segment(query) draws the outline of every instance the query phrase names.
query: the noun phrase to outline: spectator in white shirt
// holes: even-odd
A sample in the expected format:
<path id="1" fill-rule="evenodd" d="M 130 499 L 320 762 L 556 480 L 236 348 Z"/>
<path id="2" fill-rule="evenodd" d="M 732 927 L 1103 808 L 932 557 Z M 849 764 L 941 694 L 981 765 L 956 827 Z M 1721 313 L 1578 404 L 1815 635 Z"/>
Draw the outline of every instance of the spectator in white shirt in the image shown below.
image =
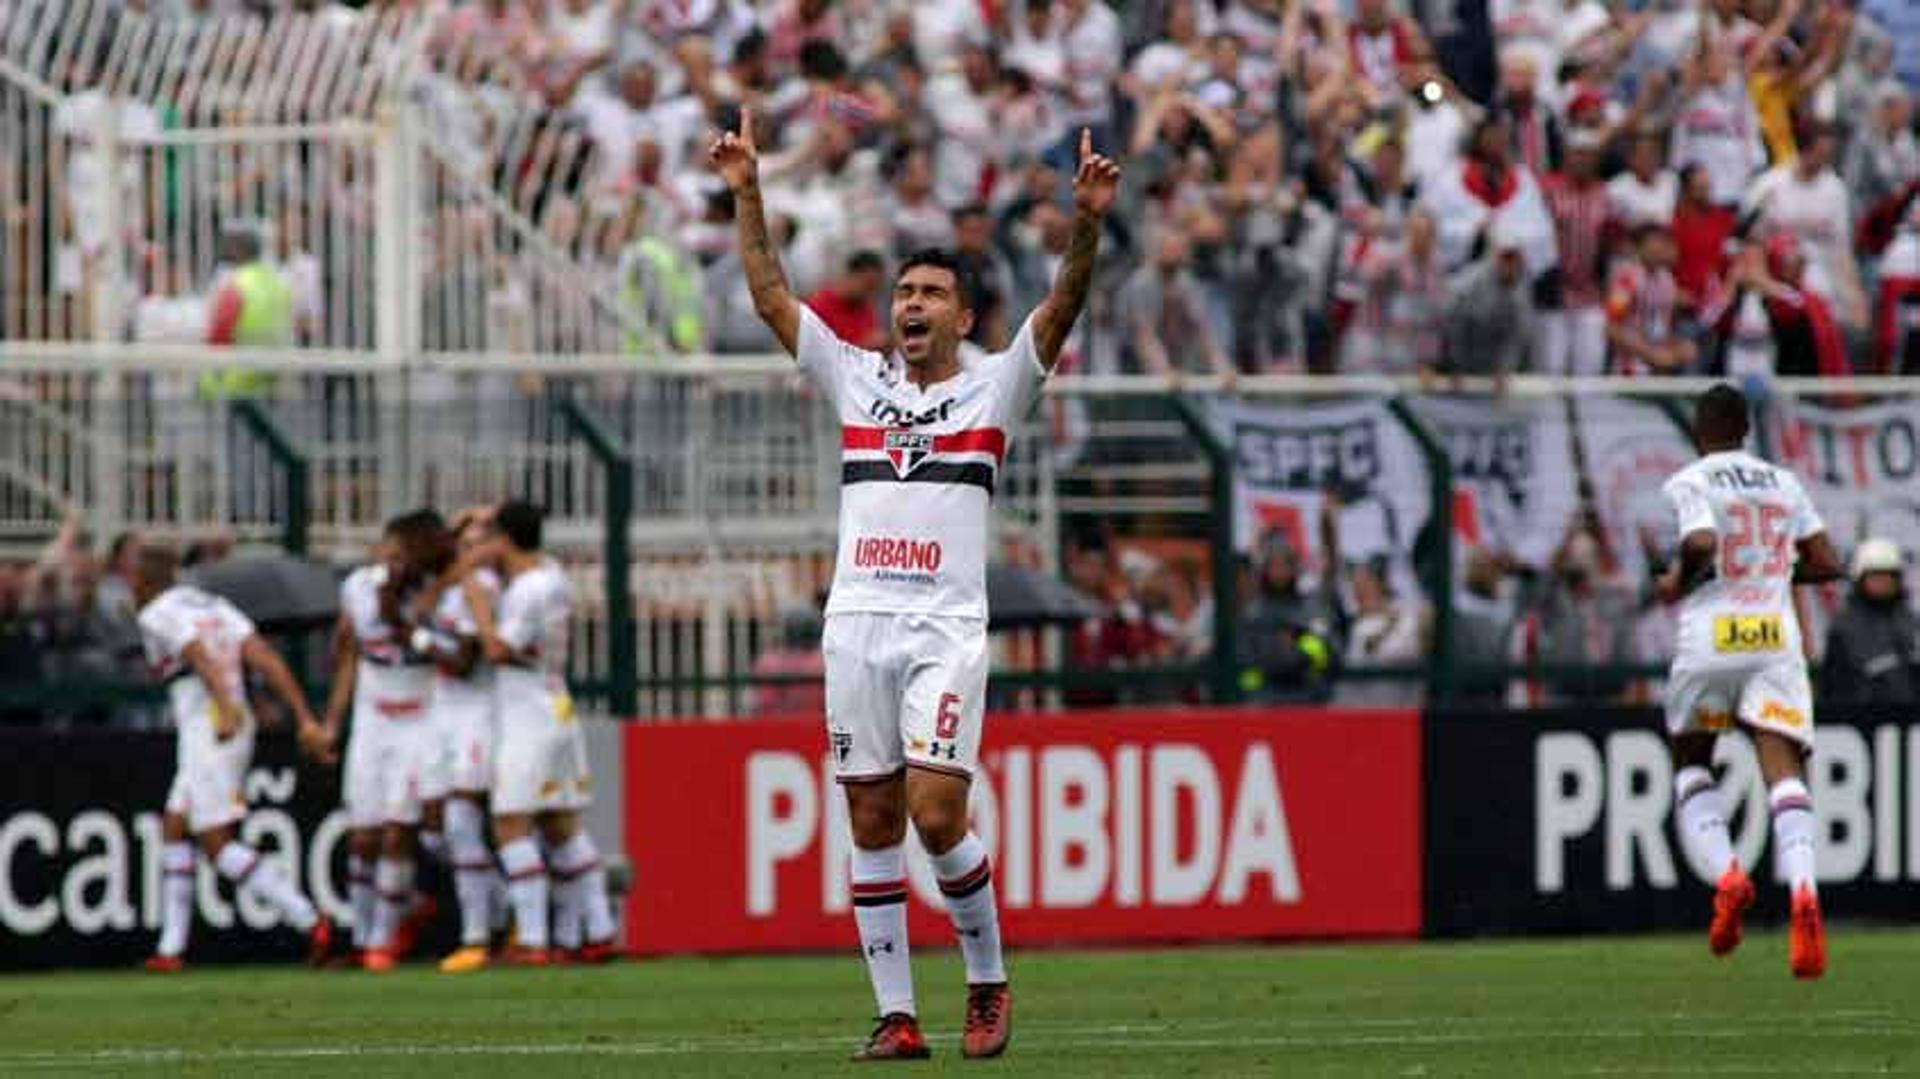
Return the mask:
<path id="1" fill-rule="evenodd" d="M 1857 330 L 1867 327 L 1867 306 L 1854 250 L 1853 214 L 1846 186 L 1832 168 L 1837 139 L 1833 131 L 1825 125 L 1810 125 L 1799 140 L 1801 148 L 1796 162 L 1769 170 L 1754 182 L 1742 209 L 1756 222 L 1795 235 L 1808 255 L 1807 288 L 1828 300 L 1840 322 Z"/>
<path id="2" fill-rule="evenodd" d="M 1151 97 L 1157 90 L 1169 85 L 1184 86 L 1203 76 L 1207 66 L 1206 44 L 1198 29 L 1195 0 L 1173 0 L 1167 7 L 1162 33 L 1136 54 L 1126 74 L 1121 77 L 1120 85 L 1129 96 L 1141 100 Z"/>
<path id="3" fill-rule="evenodd" d="M 1752 176 L 1766 161 L 1757 114 L 1741 74 L 1725 44 L 1704 42 L 1688 68 L 1681 92 L 1681 102 L 1674 119 L 1670 165 L 1677 170 L 1697 163 L 1706 170 L 1716 205 L 1730 206 L 1739 202 Z"/>
<path id="4" fill-rule="evenodd" d="M 1673 170 L 1665 167 L 1666 141 L 1658 132 L 1644 130 L 1634 135 L 1628 151 L 1628 168 L 1608 182 L 1608 191 L 1615 220 L 1625 229 L 1631 230 L 1642 224 L 1672 222 L 1678 193 L 1678 180 Z"/>
<path id="5" fill-rule="evenodd" d="M 935 195 L 942 204 L 954 209 L 982 199 L 991 166 L 996 165 L 1000 144 L 992 98 L 997 78 L 994 58 L 985 46 L 969 44 L 962 48 L 957 67 L 930 80 L 925 100 L 940 135 L 934 147 Z"/>
<path id="6" fill-rule="evenodd" d="M 1065 112 L 1069 129 L 1076 131 L 1082 126 L 1106 129 L 1112 121 L 1112 88 L 1123 61 L 1122 28 L 1119 19 L 1103 0 L 1060 0 L 1057 17 L 1060 21 L 1067 68 Z M 1095 138 L 1098 144 L 1111 144 L 1109 140 Z"/>

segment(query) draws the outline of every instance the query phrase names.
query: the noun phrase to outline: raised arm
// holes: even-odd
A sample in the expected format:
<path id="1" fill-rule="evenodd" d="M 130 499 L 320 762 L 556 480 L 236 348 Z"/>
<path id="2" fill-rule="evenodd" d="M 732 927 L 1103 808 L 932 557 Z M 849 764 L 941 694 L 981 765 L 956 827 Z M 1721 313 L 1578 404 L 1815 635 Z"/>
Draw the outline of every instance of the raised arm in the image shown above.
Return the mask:
<path id="1" fill-rule="evenodd" d="M 787 281 L 768 230 L 758 177 L 758 161 L 751 110 L 741 107 L 739 132 L 722 132 L 711 144 L 708 157 L 734 196 L 737 233 L 742 261 L 757 313 L 790 354 L 796 354 L 801 308 Z"/>
<path id="2" fill-rule="evenodd" d="M 1079 150 L 1079 166 L 1073 182 L 1075 216 L 1069 244 L 1051 289 L 1033 313 L 1035 351 L 1040 363 L 1051 372 L 1064 342 L 1085 303 L 1090 286 L 1104 215 L 1114 202 L 1120 178 L 1120 168 L 1113 160 L 1093 152 L 1090 132 L 1083 127 Z"/>
<path id="3" fill-rule="evenodd" d="M 305 694 L 291 670 L 276 650 L 261 635 L 253 634 L 242 646 L 242 658 L 247 667 L 260 672 L 269 686 L 293 712 L 296 717 L 298 741 L 311 758 L 323 763 L 333 763 L 337 758 L 334 742 L 329 732 L 314 716 Z"/>

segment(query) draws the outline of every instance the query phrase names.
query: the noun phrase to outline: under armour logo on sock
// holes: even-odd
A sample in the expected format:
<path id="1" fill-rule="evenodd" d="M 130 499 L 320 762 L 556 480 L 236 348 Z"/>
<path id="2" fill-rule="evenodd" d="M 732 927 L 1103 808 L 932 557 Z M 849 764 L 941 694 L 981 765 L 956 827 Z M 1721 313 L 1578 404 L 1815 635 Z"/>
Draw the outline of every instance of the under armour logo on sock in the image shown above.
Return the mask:
<path id="1" fill-rule="evenodd" d="M 895 951 L 894 943 L 890 941 L 884 941 L 876 942 L 867 946 L 866 951 L 867 955 L 872 956 L 876 956 L 884 952 L 890 954 Z"/>

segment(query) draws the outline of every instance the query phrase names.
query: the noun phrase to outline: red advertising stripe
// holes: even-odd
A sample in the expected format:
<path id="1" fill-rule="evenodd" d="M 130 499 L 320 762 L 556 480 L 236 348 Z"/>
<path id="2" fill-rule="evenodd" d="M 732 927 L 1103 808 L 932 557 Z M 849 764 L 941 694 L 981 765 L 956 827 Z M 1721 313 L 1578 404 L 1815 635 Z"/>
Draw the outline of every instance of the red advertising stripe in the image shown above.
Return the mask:
<path id="1" fill-rule="evenodd" d="M 997 463 L 1005 458 L 1006 439 L 1003 430 L 996 428 L 976 428 L 951 433 L 934 435 L 933 453 L 990 453 Z M 888 428 L 845 425 L 842 434 L 843 449 L 856 450 L 884 450 Z"/>
<path id="2" fill-rule="evenodd" d="M 992 720 L 974 803 L 975 827 L 989 848 L 1005 933 L 1013 944 L 1415 935 L 1421 921 L 1420 717 L 1412 711 L 1186 710 L 1164 712 L 1077 713 Z M 627 914 L 632 946 L 643 953 L 838 949 L 854 940 L 845 801 L 831 778 L 824 737 L 815 725 L 765 720 L 718 724 L 636 723 L 625 731 L 627 842 L 638 871 Z M 915 939 L 946 944 L 952 939 L 934 876 L 916 847 L 911 860 L 910 909 Z M 676 826 L 697 798 L 701 827 Z"/>

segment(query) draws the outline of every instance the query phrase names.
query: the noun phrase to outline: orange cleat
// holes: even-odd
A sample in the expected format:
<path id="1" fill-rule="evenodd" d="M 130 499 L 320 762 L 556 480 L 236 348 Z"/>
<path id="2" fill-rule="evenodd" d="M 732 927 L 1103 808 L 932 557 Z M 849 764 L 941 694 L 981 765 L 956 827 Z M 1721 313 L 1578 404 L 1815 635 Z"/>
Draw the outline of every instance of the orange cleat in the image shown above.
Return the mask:
<path id="1" fill-rule="evenodd" d="M 398 958 L 393 949 L 371 948 L 365 951 L 363 959 L 363 968 L 370 973 L 389 973 L 397 966 Z"/>
<path id="2" fill-rule="evenodd" d="M 1826 968 L 1826 951 L 1823 922 L 1817 896 L 1811 887 L 1803 886 L 1794 893 L 1792 901 L 1789 949 L 1789 966 L 1795 978 L 1803 980 L 1819 979 L 1824 973 Z"/>
<path id="3" fill-rule="evenodd" d="M 156 954 L 146 959 L 143 964 L 143 969 L 149 973 L 166 974 L 180 973 L 184 968 L 184 963 L 182 957 Z"/>
<path id="4" fill-rule="evenodd" d="M 328 919 L 322 916 L 308 933 L 307 961 L 308 965 L 317 968 L 323 968 L 327 964 L 332 948 L 334 937 L 333 927 Z"/>
<path id="5" fill-rule="evenodd" d="M 547 967 L 553 965 L 552 955 L 547 948 L 532 948 L 519 945 L 514 945 L 503 952 L 499 959 L 501 965 L 524 967 Z"/>
<path id="6" fill-rule="evenodd" d="M 1719 880 L 1714 899 L 1714 913 L 1709 932 L 1709 947 L 1714 956 L 1727 956 L 1738 947 L 1742 940 L 1744 912 L 1755 902 L 1756 891 L 1753 883 L 1736 861 Z"/>
<path id="7" fill-rule="evenodd" d="M 865 1046 L 850 1058 L 857 1062 L 896 1060 L 921 1060 L 930 1058 L 931 1053 L 915 1017 L 902 1013 L 894 1013 L 882 1018 Z"/>
<path id="8" fill-rule="evenodd" d="M 396 958 L 404 958 L 414 951 L 421 937 L 431 925 L 438 912 L 438 904 L 434 898 L 423 893 L 419 895 L 405 917 L 394 929 L 390 950 Z"/>
<path id="9" fill-rule="evenodd" d="M 590 942 L 573 952 L 571 957 L 574 963 L 585 965 L 602 965 L 612 963 L 619 957 L 613 939 L 599 942 Z"/>
<path id="10" fill-rule="evenodd" d="M 1011 994 L 1007 983 L 969 985 L 962 1045 L 963 1056 L 971 1059 L 996 1058 L 1004 1052 L 1010 1039 L 1011 1027 Z"/>

